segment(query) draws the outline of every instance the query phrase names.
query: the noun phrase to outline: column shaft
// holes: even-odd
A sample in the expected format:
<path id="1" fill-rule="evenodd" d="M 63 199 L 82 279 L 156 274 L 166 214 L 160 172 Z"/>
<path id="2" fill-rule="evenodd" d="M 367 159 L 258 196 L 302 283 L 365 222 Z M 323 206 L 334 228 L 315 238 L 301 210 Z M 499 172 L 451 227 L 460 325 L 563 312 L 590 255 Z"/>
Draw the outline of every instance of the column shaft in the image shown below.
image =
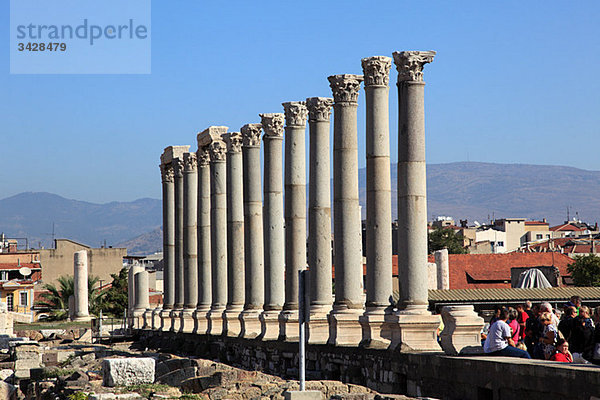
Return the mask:
<path id="1" fill-rule="evenodd" d="M 198 287 L 197 242 L 197 194 L 198 190 L 197 185 L 197 161 L 195 153 L 185 153 L 184 158 L 184 251 L 184 308 L 190 310 L 196 309 L 198 299 Z"/>
<path id="2" fill-rule="evenodd" d="M 144 270 L 137 272 L 134 276 L 135 298 L 135 303 L 134 310 L 143 313 L 150 306 L 149 301 L 149 281 L 148 272 Z"/>
<path id="3" fill-rule="evenodd" d="M 175 223 L 174 174 L 173 166 L 170 164 L 161 164 L 161 169 L 163 177 L 162 189 L 163 215 L 163 306 L 163 310 L 172 309 L 174 304 L 175 276 Z"/>
<path id="4" fill-rule="evenodd" d="M 184 229 L 183 208 L 184 196 L 183 173 L 183 158 L 179 158 L 174 161 L 175 171 L 175 272 L 174 309 L 179 310 L 183 309 L 184 297 L 184 289 L 183 285 L 184 277 L 184 254 L 183 243 Z"/>
<path id="5" fill-rule="evenodd" d="M 87 250 L 82 250 L 74 253 L 74 297 L 75 301 L 74 304 L 75 308 L 74 317 L 74 321 L 81 321 L 89 319 L 88 298 L 89 289 L 88 288 L 88 273 Z"/>

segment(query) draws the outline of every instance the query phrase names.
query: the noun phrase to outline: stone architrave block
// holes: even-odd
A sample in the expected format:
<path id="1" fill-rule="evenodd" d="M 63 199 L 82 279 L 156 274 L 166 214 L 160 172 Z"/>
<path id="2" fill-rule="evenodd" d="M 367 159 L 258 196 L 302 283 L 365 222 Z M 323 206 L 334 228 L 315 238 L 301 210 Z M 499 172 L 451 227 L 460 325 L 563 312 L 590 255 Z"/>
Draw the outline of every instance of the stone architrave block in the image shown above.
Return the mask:
<path id="1" fill-rule="evenodd" d="M 325 397 L 321 391 L 311 390 L 305 391 L 286 391 L 284 394 L 284 399 L 287 400 L 324 400 Z"/>
<path id="2" fill-rule="evenodd" d="M 118 386 L 125 386 L 141 384 L 149 384 L 154 383 L 155 375 L 155 360 L 152 358 L 114 358 L 104 360 L 102 365 L 103 379 L 103 385 L 111 387 Z"/>
<path id="3" fill-rule="evenodd" d="M 480 334 L 484 324 L 484 320 L 475 313 L 473 305 L 457 305 L 455 306 L 446 306 L 442 308 L 442 317 L 444 325 L 444 329 L 441 335 L 441 346 L 445 353 L 449 355 L 466 354 L 478 354 L 483 353 Z"/>

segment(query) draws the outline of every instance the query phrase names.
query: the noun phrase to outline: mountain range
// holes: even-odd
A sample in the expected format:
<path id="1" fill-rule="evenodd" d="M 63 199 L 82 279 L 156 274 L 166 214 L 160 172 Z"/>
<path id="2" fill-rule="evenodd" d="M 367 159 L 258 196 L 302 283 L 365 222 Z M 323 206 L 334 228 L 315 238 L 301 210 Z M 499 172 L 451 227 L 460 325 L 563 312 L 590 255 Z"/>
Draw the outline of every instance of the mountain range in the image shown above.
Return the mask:
<path id="1" fill-rule="evenodd" d="M 569 217 L 577 217 L 589 223 L 595 223 L 600 215 L 600 171 L 588 171 L 570 167 L 515 164 L 500 164 L 473 162 L 458 162 L 443 164 L 429 164 L 427 168 L 428 214 L 430 219 L 438 215 L 453 216 L 458 224 L 459 219 L 484 223 L 494 218 L 521 217 L 532 219 L 546 218 L 552 224 L 560 224 Z M 103 244 L 128 248 L 130 254 L 152 253 L 162 248 L 162 209 L 160 200 L 145 198 L 129 202 L 115 202 L 100 204 L 67 199 L 55 194 L 27 192 L 0 200 L 0 231 L 11 237 L 28 238 L 30 247 L 51 246 L 53 237 L 68 238 L 96 247 Z M 359 170 L 360 199 L 365 218 L 366 172 L 364 168 Z M 396 193 L 397 171 L 395 165 L 391 165 L 392 187 L 392 213 L 396 217 Z"/>

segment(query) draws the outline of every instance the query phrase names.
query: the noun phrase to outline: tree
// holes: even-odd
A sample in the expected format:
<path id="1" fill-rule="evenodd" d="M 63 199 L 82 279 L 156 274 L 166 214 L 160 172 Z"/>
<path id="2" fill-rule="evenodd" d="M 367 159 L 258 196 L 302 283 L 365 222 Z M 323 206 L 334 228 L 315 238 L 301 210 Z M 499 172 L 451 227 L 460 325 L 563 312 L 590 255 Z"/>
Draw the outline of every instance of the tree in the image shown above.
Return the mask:
<path id="1" fill-rule="evenodd" d="M 568 272 L 570 273 L 576 287 L 577 286 L 600 286 L 600 257 L 591 254 L 584 256 L 576 256 L 573 263 L 569 264 L 567 267 Z"/>
<path id="2" fill-rule="evenodd" d="M 40 299 L 34 304 L 41 313 L 48 313 L 51 320 L 62 320 L 68 318 L 68 300 L 70 296 L 74 295 L 74 276 L 60 276 L 57 280 L 59 286 L 49 283 L 44 285 L 42 290 L 46 290 L 40 294 Z M 95 287 L 99 280 L 98 277 L 88 276 L 88 295 L 89 309 L 92 314 L 96 314 L 98 310 L 99 302 L 101 295 Z"/>
<path id="3" fill-rule="evenodd" d="M 104 292 L 101 304 L 103 312 L 107 312 L 116 317 L 121 317 L 128 304 L 128 270 L 122 267 L 118 274 L 110 274 L 113 280 L 110 288 Z"/>
<path id="4" fill-rule="evenodd" d="M 466 254 L 467 252 L 463 245 L 463 241 L 452 228 L 437 228 L 428 234 L 428 250 L 430 254 L 438 250 L 445 248 L 447 248 L 449 254 Z"/>

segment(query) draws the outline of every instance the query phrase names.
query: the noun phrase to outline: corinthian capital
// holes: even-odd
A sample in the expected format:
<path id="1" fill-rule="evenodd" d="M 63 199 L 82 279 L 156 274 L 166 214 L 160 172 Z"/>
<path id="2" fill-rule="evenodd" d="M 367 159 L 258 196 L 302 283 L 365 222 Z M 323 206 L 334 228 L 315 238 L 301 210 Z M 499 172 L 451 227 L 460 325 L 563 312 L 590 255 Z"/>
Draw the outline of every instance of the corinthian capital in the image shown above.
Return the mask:
<path id="1" fill-rule="evenodd" d="M 242 142 L 242 134 L 239 132 L 230 132 L 227 136 L 227 151 L 231 153 L 237 153 L 241 152 Z"/>
<path id="2" fill-rule="evenodd" d="M 176 178 L 182 178 L 183 176 L 184 166 L 183 159 L 181 158 L 177 158 L 173 159 L 172 164 L 174 169 L 174 173 Z"/>
<path id="3" fill-rule="evenodd" d="M 218 139 L 211 142 L 209 146 L 210 158 L 212 162 L 218 162 L 225 161 L 226 157 L 226 147 L 227 149 L 226 143 L 222 140 Z"/>
<path id="4" fill-rule="evenodd" d="M 398 72 L 398 82 L 409 81 L 423 81 L 423 69 L 425 64 L 432 62 L 436 53 L 435 51 L 403 51 L 393 53 L 394 62 Z"/>
<path id="5" fill-rule="evenodd" d="M 341 74 L 330 76 L 328 78 L 332 90 L 335 103 L 346 102 L 357 103 L 360 88 L 360 84 L 363 80 L 363 75 Z"/>
<path id="6" fill-rule="evenodd" d="M 184 171 L 187 172 L 196 172 L 197 170 L 197 160 L 196 153 L 193 152 L 189 153 L 187 152 L 183 154 Z"/>
<path id="7" fill-rule="evenodd" d="M 389 74 L 391 66 L 391 58 L 383 56 L 374 56 L 372 57 L 364 58 L 361 60 L 364 76 L 364 82 L 365 86 L 389 86 Z"/>
<path id="8" fill-rule="evenodd" d="M 170 183 L 174 182 L 174 170 L 172 165 L 170 164 L 162 164 L 161 162 L 160 166 L 162 182 L 165 183 Z"/>
<path id="9" fill-rule="evenodd" d="M 260 137 L 262 126 L 260 123 L 256 123 L 252 124 L 247 124 L 242 127 L 241 131 L 243 138 L 243 146 L 250 147 L 256 147 L 260 146 Z"/>
<path id="10" fill-rule="evenodd" d="M 283 127 L 284 123 L 284 113 L 266 113 L 264 114 L 259 114 L 264 132 L 266 137 L 283 137 L 283 133 L 284 131 Z"/>
<path id="11" fill-rule="evenodd" d="M 294 102 L 288 102 L 282 103 L 284 109 L 285 117 L 285 121 L 287 126 L 305 126 L 308 112 L 304 101 L 296 101 Z"/>
<path id="12" fill-rule="evenodd" d="M 210 161 L 210 155 L 209 150 L 207 146 L 198 149 L 197 154 L 198 165 L 200 168 L 208 166 Z"/>
<path id="13" fill-rule="evenodd" d="M 331 108 L 333 104 L 333 99 L 329 98 L 321 97 L 312 97 L 306 99 L 306 105 L 308 110 L 309 116 L 309 121 L 329 121 L 331 114 Z"/>

